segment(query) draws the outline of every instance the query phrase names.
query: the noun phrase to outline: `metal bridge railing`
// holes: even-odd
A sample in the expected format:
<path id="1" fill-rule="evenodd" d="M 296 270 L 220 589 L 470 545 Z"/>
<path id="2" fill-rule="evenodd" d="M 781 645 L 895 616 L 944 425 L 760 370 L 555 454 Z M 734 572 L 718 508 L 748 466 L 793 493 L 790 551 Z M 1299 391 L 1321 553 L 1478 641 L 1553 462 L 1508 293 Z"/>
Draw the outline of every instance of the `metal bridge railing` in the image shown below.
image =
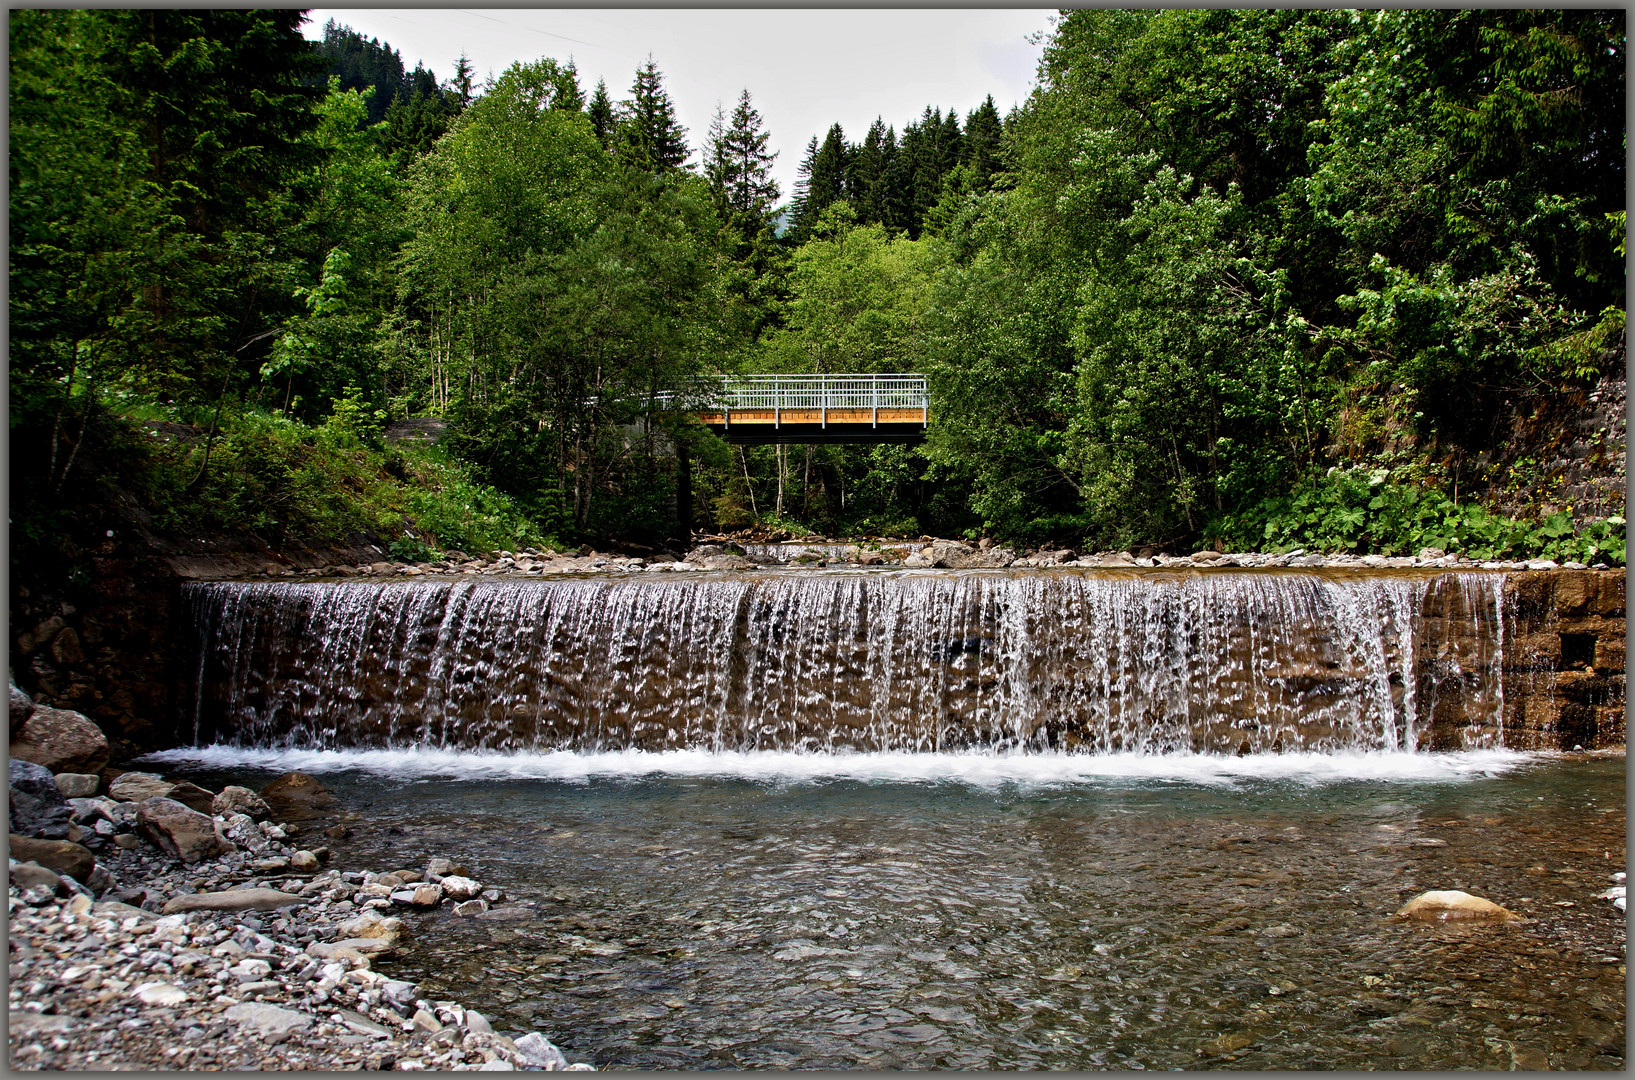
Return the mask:
<path id="1" fill-rule="evenodd" d="M 721 377 L 713 407 L 735 410 L 828 410 L 892 408 L 926 409 L 928 402 L 927 380 L 923 377 L 901 374 L 875 375 L 758 375 Z"/>
<path id="2" fill-rule="evenodd" d="M 877 419 L 880 410 L 917 410 L 922 424 L 929 415 L 928 381 L 922 376 L 892 373 L 876 375 L 763 375 L 705 377 L 680 390 L 659 392 L 650 396 L 653 405 L 660 408 L 722 414 L 731 423 L 731 413 L 768 412 L 775 414 L 817 412 L 826 424 L 829 412 L 856 410 L 868 411 Z"/>

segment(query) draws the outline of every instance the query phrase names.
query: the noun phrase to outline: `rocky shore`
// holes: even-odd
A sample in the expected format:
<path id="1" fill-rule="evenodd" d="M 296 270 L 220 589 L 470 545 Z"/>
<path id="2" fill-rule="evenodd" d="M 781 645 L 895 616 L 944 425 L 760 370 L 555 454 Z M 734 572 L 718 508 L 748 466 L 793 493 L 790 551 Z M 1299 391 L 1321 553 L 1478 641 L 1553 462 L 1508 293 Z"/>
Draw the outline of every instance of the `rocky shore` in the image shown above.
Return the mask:
<path id="1" fill-rule="evenodd" d="M 311 821 L 330 797 L 320 784 L 301 773 L 286 774 L 257 792 L 233 785 L 216 792 L 149 773 L 101 769 L 93 724 L 67 711 L 38 709 L 13 687 L 13 733 L 35 741 L 13 743 L 10 763 L 9 1004 L 10 1063 L 13 1068 L 58 1070 L 441 1069 L 461 1071 L 590 1070 L 590 1064 L 570 1063 L 542 1032 L 496 1032 L 486 1018 L 452 1000 L 430 1000 L 413 983 L 390 978 L 373 967 L 396 949 L 417 915 L 448 906 L 456 916 L 504 915 L 508 897 L 446 857 L 430 857 L 423 867 L 376 870 L 342 866 L 326 842 L 341 841 L 349 830 L 338 824 L 320 833 Z M 57 772 L 18 753 L 71 761 L 87 771 Z M 64 732 L 80 737 L 70 748 Z"/>
<path id="2" fill-rule="evenodd" d="M 378 577 L 436 575 L 535 575 L 624 572 L 724 571 L 780 567 L 843 565 L 968 569 L 1080 567 L 1095 568 L 1281 567 L 1373 569 L 1390 568 L 1536 570 L 1591 568 L 1582 563 L 1547 560 L 1478 561 L 1430 547 L 1412 556 L 1325 554 L 1298 549 L 1279 553 L 1198 551 L 1184 556 L 1148 550 L 1084 553 L 1071 549 L 1043 549 L 1021 552 L 985 539 L 975 544 L 925 537 L 912 541 L 844 542 L 813 536 L 781 547 L 807 550 L 793 558 L 768 556 L 765 543 L 744 545 L 723 537 L 695 546 L 683 556 L 599 553 L 593 550 L 563 553 L 531 549 L 494 551 L 477 557 L 453 550 L 425 563 L 389 562 L 323 565 L 297 569 L 269 563 L 262 572 L 263 577 Z"/>

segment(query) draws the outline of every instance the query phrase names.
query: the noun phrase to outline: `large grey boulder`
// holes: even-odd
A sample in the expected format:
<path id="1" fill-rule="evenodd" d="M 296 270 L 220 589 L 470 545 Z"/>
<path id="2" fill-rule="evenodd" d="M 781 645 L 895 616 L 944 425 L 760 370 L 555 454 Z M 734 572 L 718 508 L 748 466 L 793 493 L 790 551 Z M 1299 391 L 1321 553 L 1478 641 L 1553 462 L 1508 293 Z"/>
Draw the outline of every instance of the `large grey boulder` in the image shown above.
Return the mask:
<path id="1" fill-rule="evenodd" d="M 168 854 L 190 864 L 231 851 L 231 844 L 218 833 L 216 824 L 212 818 L 169 798 L 155 797 L 143 801 L 138 808 L 137 829 L 146 838 Z"/>
<path id="2" fill-rule="evenodd" d="M 9 764 L 10 794 L 10 832 L 26 836 L 57 840 L 66 839 L 73 810 L 59 789 L 50 768 L 14 757 Z"/>
<path id="3" fill-rule="evenodd" d="M 54 773 L 98 773 L 107 765 L 109 758 L 109 743 L 103 732 L 89 719 L 74 711 L 35 706 L 25 722 L 10 729 L 10 758 L 35 762 L 48 768 Z"/>

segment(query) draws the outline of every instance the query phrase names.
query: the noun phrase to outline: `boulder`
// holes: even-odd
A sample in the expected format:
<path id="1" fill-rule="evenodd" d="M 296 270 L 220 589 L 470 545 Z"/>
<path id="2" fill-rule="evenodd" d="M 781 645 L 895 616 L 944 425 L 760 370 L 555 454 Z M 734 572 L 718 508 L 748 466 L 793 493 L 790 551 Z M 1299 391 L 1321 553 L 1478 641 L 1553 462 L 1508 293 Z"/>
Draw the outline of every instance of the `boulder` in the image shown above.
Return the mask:
<path id="1" fill-rule="evenodd" d="M 1434 890 L 1421 893 L 1411 899 L 1395 913 L 1397 917 L 1413 921 L 1520 921 L 1520 917 L 1501 906 L 1485 899 L 1457 890 Z"/>
<path id="2" fill-rule="evenodd" d="M 236 785 L 227 785 L 212 800 L 211 813 L 224 816 L 235 813 L 243 814 L 257 821 L 269 820 L 272 812 L 266 801 L 250 789 Z"/>
<path id="3" fill-rule="evenodd" d="M 51 770 L 33 762 L 13 758 L 9 763 L 10 786 L 10 833 L 58 841 L 67 838 L 72 810 L 57 785 Z"/>
<path id="4" fill-rule="evenodd" d="M 157 797 L 168 797 L 177 785 L 164 779 L 157 774 L 142 772 L 123 772 L 113 779 L 108 785 L 108 793 L 111 798 L 124 802 L 140 802 Z"/>
<path id="5" fill-rule="evenodd" d="M 486 900 L 479 898 L 455 904 L 452 908 L 454 914 L 460 916 L 474 916 L 483 914 L 489 910 L 489 905 Z"/>
<path id="6" fill-rule="evenodd" d="M 165 796 L 186 806 L 200 813 L 208 815 L 213 813 L 213 801 L 216 794 L 204 788 L 187 781 L 182 781 L 175 784 L 174 788 Z"/>
<path id="7" fill-rule="evenodd" d="M 53 772 L 87 773 L 100 771 L 109 761 L 109 742 L 96 724 L 79 713 L 67 710 L 36 706 L 24 723 L 11 729 L 10 757 L 42 764 Z"/>
<path id="8" fill-rule="evenodd" d="M 59 792 L 66 798 L 90 798 L 95 796 L 100 785 L 100 775 L 92 773 L 65 773 L 57 773 L 53 780 Z"/>
<path id="9" fill-rule="evenodd" d="M 262 788 L 260 794 L 272 811 L 285 820 L 292 820 L 314 816 L 314 812 L 335 805 L 335 798 L 326 788 L 310 775 L 298 772 L 291 772 L 279 777 Z"/>
<path id="10" fill-rule="evenodd" d="M 218 831 L 214 819 L 172 799 L 161 797 L 145 799 L 139 806 L 137 817 L 137 829 L 144 837 L 171 856 L 190 864 L 231 851 L 231 845 Z"/>
<path id="11" fill-rule="evenodd" d="M 64 840 L 43 840 L 12 833 L 9 838 L 9 858 L 24 862 L 31 861 L 83 883 L 89 879 L 95 867 L 95 859 L 90 850 L 79 844 Z"/>
<path id="12" fill-rule="evenodd" d="M 968 545 L 957 541 L 943 540 L 936 540 L 931 543 L 930 557 L 932 565 L 941 568 L 963 568 L 970 564 L 968 562 L 976 552 Z"/>
<path id="13" fill-rule="evenodd" d="M 991 546 L 965 559 L 965 567 L 970 568 L 999 568 L 1006 567 L 1016 560 L 1017 554 L 1012 548 L 1000 546 Z"/>
<path id="14" fill-rule="evenodd" d="M 308 902 L 304 897 L 276 890 L 261 888 L 250 888 L 191 894 L 173 897 L 164 905 L 163 914 L 167 915 L 195 911 L 268 911 Z"/>

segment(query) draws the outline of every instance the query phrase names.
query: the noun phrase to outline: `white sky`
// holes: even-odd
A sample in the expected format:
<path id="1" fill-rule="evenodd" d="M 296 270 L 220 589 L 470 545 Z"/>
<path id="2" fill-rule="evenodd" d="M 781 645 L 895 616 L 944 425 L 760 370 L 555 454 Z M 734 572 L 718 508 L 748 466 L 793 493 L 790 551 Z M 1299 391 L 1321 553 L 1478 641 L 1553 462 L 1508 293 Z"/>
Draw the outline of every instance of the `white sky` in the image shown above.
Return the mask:
<path id="1" fill-rule="evenodd" d="M 1026 39 L 1049 28 L 1053 10 L 827 9 L 823 10 L 683 9 L 522 10 L 509 8 L 467 9 L 313 9 L 304 33 L 318 40 L 328 18 L 397 48 L 408 70 L 419 61 L 445 81 L 463 51 L 480 77 L 499 76 L 512 62 L 548 56 L 575 61 L 587 98 L 601 78 L 615 101 L 627 98 L 635 69 L 652 53 L 695 154 L 719 102 L 729 113 L 741 89 L 747 86 L 779 156 L 773 167 L 784 199 L 790 198 L 807 140 L 839 121 L 850 141 L 860 141 L 877 114 L 900 131 L 928 105 L 965 115 L 991 93 L 1002 115 L 1028 96 L 1042 46 Z"/>

